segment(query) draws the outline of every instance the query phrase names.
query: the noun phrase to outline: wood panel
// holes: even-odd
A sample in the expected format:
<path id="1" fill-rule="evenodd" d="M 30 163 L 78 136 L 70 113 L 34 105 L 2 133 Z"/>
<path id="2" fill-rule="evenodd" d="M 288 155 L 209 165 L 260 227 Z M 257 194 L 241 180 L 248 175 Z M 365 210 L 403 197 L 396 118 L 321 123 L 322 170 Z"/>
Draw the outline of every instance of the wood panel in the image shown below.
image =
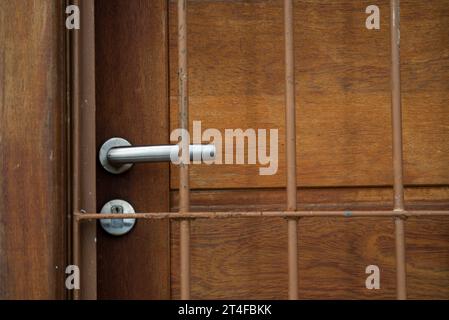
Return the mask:
<path id="1" fill-rule="evenodd" d="M 137 145 L 168 144 L 168 68 L 167 45 L 167 8 L 165 0 L 139 0 L 127 1 L 96 0 L 96 27 L 97 121 L 97 143 L 98 147 L 109 138 L 117 136 L 125 138 Z M 108 235 L 99 227 L 98 232 L 98 298 L 103 299 L 166 299 L 170 297 L 169 260 L 169 225 L 167 221 L 150 221 L 140 220 L 130 234 L 117 238 Z M 123 199 L 129 201 L 137 211 L 167 211 L 169 204 L 169 168 L 167 164 L 136 165 L 129 173 L 118 176 L 107 174 L 102 168 L 98 167 L 97 190 L 98 210 L 106 202 L 113 199 Z"/>
<path id="2" fill-rule="evenodd" d="M 297 189 L 297 207 L 301 210 L 345 210 L 349 209 L 368 210 L 375 208 L 379 210 L 389 210 L 393 207 L 392 188 L 380 187 L 362 188 L 313 188 Z M 191 192 L 191 201 L 194 211 L 259 210 L 271 211 L 284 209 L 286 201 L 286 192 L 284 188 L 271 189 L 235 189 L 213 190 L 195 190 Z M 406 209 L 426 210 L 430 208 L 444 210 L 449 207 L 449 187 L 414 187 L 405 189 Z M 171 211 L 178 211 L 179 195 L 178 191 L 171 191 Z"/>
<path id="3" fill-rule="evenodd" d="M 435 1 L 431 4 L 416 0 L 401 3 L 401 17 L 402 30 L 401 35 L 402 85 L 404 114 L 403 118 L 404 130 L 404 154 L 406 182 L 412 181 L 418 184 L 425 184 L 432 181 L 428 176 L 441 177 L 435 181 L 447 183 L 449 174 L 448 162 L 449 158 L 448 126 L 449 112 L 449 83 L 448 79 L 449 65 L 449 1 L 445 0 Z"/>
<path id="4" fill-rule="evenodd" d="M 395 299 L 395 287 L 394 224 L 392 219 L 324 219 L 304 218 L 299 223 L 298 231 L 299 239 L 299 275 L 300 281 L 299 294 L 302 299 Z M 283 219 L 231 219 L 210 221 L 198 220 L 192 223 L 192 299 L 287 299 L 287 224 Z M 407 266 L 408 293 L 410 299 L 449 299 L 449 258 L 447 249 L 449 245 L 449 220 L 440 218 L 424 218 L 422 219 L 409 219 L 406 224 Z M 173 229 L 173 295 L 176 299 L 179 295 L 179 272 L 177 222 Z M 381 272 L 381 290 L 367 290 L 365 286 L 366 275 L 365 268 L 372 264 L 377 265 Z"/>
<path id="5" fill-rule="evenodd" d="M 394 223 L 392 218 L 353 218 L 347 219 L 325 218 L 302 218 L 298 224 L 299 250 L 300 298 L 305 299 L 395 299 L 395 288 Z M 287 225 L 284 219 L 266 218 L 260 219 L 197 220 L 192 223 L 192 299 L 287 299 Z M 445 218 L 409 218 L 406 223 L 408 292 L 411 299 L 449 299 L 449 268 L 449 221 Z M 391 209 L 391 188 L 339 188 L 299 190 L 298 210 L 341 210 L 356 208 L 363 210 Z M 192 192 L 192 211 L 212 210 L 283 210 L 285 201 L 285 191 L 273 189 L 267 190 L 205 190 Z M 449 208 L 448 188 L 414 188 L 406 190 L 407 207 L 411 209 L 439 208 L 445 209 Z M 173 222 L 172 227 L 172 297 L 179 298 L 179 245 L 178 222 Z M 381 290 L 367 290 L 365 286 L 365 267 L 373 264 L 379 266 L 381 273 Z M 172 194 L 172 203 L 177 204 L 177 192 Z M 431 197 L 431 202 L 422 201 Z"/>
<path id="6" fill-rule="evenodd" d="M 66 113 L 65 100 L 65 52 L 63 10 L 64 1 L 43 0 L 39 1 L 0 1 L 0 188 L 0 299 L 61 299 L 65 298 L 64 273 L 67 260 L 65 234 L 66 222 L 66 194 L 65 117 Z"/>
<path id="7" fill-rule="evenodd" d="M 319 1 L 299 0 L 295 2 L 297 122 L 298 209 L 386 209 L 392 207 L 392 183 L 390 97 L 389 0 L 376 1 L 381 11 L 381 30 L 368 32 L 365 27 L 365 8 L 372 3 L 349 0 Z M 257 166 L 243 165 L 193 166 L 191 172 L 192 210 L 280 210 L 285 208 L 284 126 L 283 1 L 189 1 L 189 28 L 190 120 L 201 120 L 203 129 L 252 128 L 279 128 L 279 172 L 272 176 L 259 176 Z M 401 2 L 402 73 L 403 87 L 405 184 L 423 186 L 405 189 L 408 208 L 449 208 L 447 187 L 424 187 L 431 185 L 448 185 L 449 131 L 446 123 L 449 116 L 448 101 L 449 84 L 446 80 L 449 64 L 449 1 L 436 1 L 431 4 L 413 0 Z M 395 295 L 394 229 L 392 219 L 307 219 L 299 221 L 299 251 L 300 297 L 307 299 L 339 298 L 344 299 L 393 299 Z M 282 219 L 232 219 L 208 221 L 200 220 L 192 222 L 192 298 L 287 299 L 287 225 Z M 406 225 L 409 298 L 449 298 L 449 270 L 448 266 L 449 222 L 442 218 L 408 219 Z M 170 13 L 170 117 L 172 130 L 177 127 L 176 46 L 176 7 L 171 0 Z M 172 224 L 172 295 L 179 298 L 179 239 L 177 222 Z M 381 290 L 367 290 L 365 268 L 373 263 L 381 269 Z M 176 190 L 178 182 L 177 170 L 172 170 L 171 187 Z M 172 210 L 177 210 L 178 196 L 175 190 L 171 195 Z"/>
<path id="8" fill-rule="evenodd" d="M 381 29 L 373 31 L 365 28 L 367 1 L 341 0 L 324 1 L 296 0 L 295 5 L 295 33 L 297 101 L 297 145 L 298 185 L 303 186 L 382 186 L 392 184 L 391 154 L 389 12 L 389 0 L 376 1 L 381 11 Z M 190 120 L 201 120 L 204 128 L 216 128 L 223 132 L 225 128 L 279 128 L 279 172 L 272 176 L 260 176 L 256 165 L 194 166 L 191 171 L 192 188 L 229 188 L 282 187 L 285 181 L 284 148 L 284 69 L 283 14 L 282 1 L 204 1 L 189 1 L 188 22 L 190 93 Z M 449 184 L 449 129 L 446 122 L 449 117 L 449 83 L 446 79 L 449 67 L 449 1 L 443 0 L 428 3 L 416 0 L 401 2 L 402 29 L 401 34 L 402 79 L 403 87 L 405 184 L 413 185 Z M 177 128 L 177 49 L 176 4 L 170 1 L 170 104 L 171 128 Z M 177 188 L 177 170 L 173 170 L 171 176 L 172 187 Z"/>

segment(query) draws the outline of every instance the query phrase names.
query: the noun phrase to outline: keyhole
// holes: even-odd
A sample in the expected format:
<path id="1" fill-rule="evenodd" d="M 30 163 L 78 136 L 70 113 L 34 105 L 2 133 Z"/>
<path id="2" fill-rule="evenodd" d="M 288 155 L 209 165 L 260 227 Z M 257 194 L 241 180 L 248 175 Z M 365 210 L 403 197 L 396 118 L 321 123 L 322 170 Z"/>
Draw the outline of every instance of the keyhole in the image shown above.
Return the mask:
<path id="1" fill-rule="evenodd" d="M 116 215 L 120 218 L 110 219 L 100 219 L 101 226 L 107 233 L 116 236 L 121 236 L 129 232 L 133 227 L 136 222 L 136 220 L 132 218 L 123 218 L 124 214 L 128 214 L 135 213 L 134 208 L 126 201 L 117 199 L 110 201 L 103 206 L 101 212 L 103 214 L 111 214 Z"/>
<path id="2" fill-rule="evenodd" d="M 122 228 L 124 224 L 124 220 L 122 219 L 112 219 L 111 222 L 112 228 Z M 118 214 L 123 213 L 124 210 L 123 206 L 117 205 L 113 205 L 111 208 L 111 212 L 114 214 Z"/>
<path id="3" fill-rule="evenodd" d="M 111 209 L 111 211 L 114 215 L 115 214 L 123 213 L 123 209 L 124 210 L 122 206 L 118 205 L 113 205 Z"/>

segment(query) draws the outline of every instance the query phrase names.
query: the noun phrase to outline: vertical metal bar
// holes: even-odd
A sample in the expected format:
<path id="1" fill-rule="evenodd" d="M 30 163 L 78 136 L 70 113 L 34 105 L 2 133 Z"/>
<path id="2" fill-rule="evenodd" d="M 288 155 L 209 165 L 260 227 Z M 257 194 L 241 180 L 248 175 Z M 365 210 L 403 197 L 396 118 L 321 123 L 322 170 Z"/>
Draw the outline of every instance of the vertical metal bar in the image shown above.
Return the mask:
<path id="1" fill-rule="evenodd" d="M 79 83 L 80 85 L 79 70 L 80 61 L 79 56 L 79 32 L 73 32 L 71 35 L 71 54 L 72 90 L 71 89 L 72 101 L 71 120 L 72 126 L 71 130 L 72 164 L 72 212 L 79 212 L 80 197 L 79 168 L 79 126 Z M 72 217 L 72 264 L 80 267 L 80 251 L 79 228 L 79 223 L 75 217 Z M 80 291 L 76 289 L 73 293 L 73 300 L 80 300 Z M 76 1 L 75 4 L 80 5 Z"/>
<path id="2" fill-rule="evenodd" d="M 401 101 L 400 56 L 400 17 L 399 0 L 391 0 L 390 4 L 391 6 L 391 55 L 392 63 L 391 74 L 392 96 L 392 117 L 393 139 L 393 155 L 394 177 L 394 209 L 404 210 L 403 170 L 402 147 L 402 128 Z"/>
<path id="3" fill-rule="evenodd" d="M 77 220 L 79 219 L 74 218 L 72 222 L 72 243 L 73 265 L 78 266 L 80 266 L 81 261 L 80 256 L 80 233 L 79 229 L 81 221 Z M 76 289 L 73 292 L 73 299 L 76 300 L 80 300 L 81 296 L 81 294 L 80 290 Z"/>
<path id="4" fill-rule="evenodd" d="M 285 47 L 285 60 L 286 102 L 286 142 L 287 188 L 287 211 L 296 211 L 297 203 L 296 196 L 297 192 L 296 179 L 296 126 L 295 103 L 295 74 L 294 51 L 294 36 L 293 5 L 292 0 L 284 0 Z M 298 299 L 298 258 L 297 254 L 298 248 L 298 242 L 297 228 L 298 224 L 297 219 L 288 219 L 288 259 L 289 281 L 289 299 L 294 300 Z"/>
<path id="5" fill-rule="evenodd" d="M 67 178 L 66 183 L 67 187 L 66 202 L 67 213 L 68 213 L 66 228 L 66 249 L 67 253 L 66 257 L 66 265 L 72 265 L 74 256 L 72 242 L 73 234 L 74 206 L 73 200 L 75 199 L 73 196 L 73 170 L 72 166 L 73 162 L 72 127 L 73 98 L 71 93 L 72 88 L 73 70 L 72 51 L 73 41 L 70 30 L 66 29 L 65 33 L 66 75 L 66 115 L 65 122 L 66 120 L 65 141 L 67 150 L 66 161 L 67 166 L 66 169 Z M 66 299 L 74 299 L 73 292 L 66 292 Z M 64 0 L 64 6 L 66 7 L 72 4 L 69 0 Z"/>
<path id="6" fill-rule="evenodd" d="M 289 300 L 298 300 L 298 253 L 297 255 L 298 246 L 297 225 L 298 227 L 297 219 L 288 219 L 288 258 L 289 280 Z"/>
<path id="7" fill-rule="evenodd" d="M 395 218 L 395 236 L 396 258 L 396 267 L 397 289 L 397 300 L 407 300 L 406 277 L 406 268 L 405 245 L 405 239 L 404 220 L 401 218 Z"/>
<path id="8" fill-rule="evenodd" d="M 181 292 L 180 296 L 181 300 L 190 300 L 190 220 L 182 220 L 180 223 L 180 255 L 181 277 Z"/>
<path id="9" fill-rule="evenodd" d="M 179 115 L 180 129 L 189 130 L 188 102 L 189 103 L 188 91 L 187 36 L 187 0 L 178 0 L 178 54 L 179 64 L 178 68 L 179 86 Z M 180 223 L 180 283 L 181 291 L 180 296 L 182 300 L 186 300 L 190 299 L 190 220 L 182 220 Z M 180 213 L 186 213 L 190 211 L 189 169 L 188 164 L 181 162 L 180 167 L 180 174 L 179 191 L 180 201 L 179 208 Z M 182 135 L 183 151 L 189 154 L 187 136 Z"/>
<path id="10" fill-rule="evenodd" d="M 96 211 L 96 163 L 95 118 L 95 36 L 94 13 L 94 1 L 88 0 L 78 0 L 73 3 L 80 7 L 82 27 L 73 33 L 73 106 L 72 116 L 73 126 L 72 136 L 73 160 L 73 191 L 72 195 L 74 212 L 84 211 L 89 212 Z M 74 293 L 74 299 L 80 299 L 93 300 L 97 298 L 96 242 L 96 225 L 94 221 L 81 224 L 73 218 L 73 263 L 80 268 L 81 278 L 81 293 L 77 289 Z"/>
<path id="11" fill-rule="evenodd" d="M 391 69 L 392 110 L 393 151 L 394 187 L 394 211 L 404 211 L 404 205 L 403 167 L 402 132 L 401 89 L 400 68 L 400 0 L 390 0 L 390 21 L 391 55 L 392 64 Z M 397 299 L 401 300 L 406 299 L 406 271 L 405 248 L 404 219 L 396 217 L 395 222 L 396 265 L 397 271 Z"/>

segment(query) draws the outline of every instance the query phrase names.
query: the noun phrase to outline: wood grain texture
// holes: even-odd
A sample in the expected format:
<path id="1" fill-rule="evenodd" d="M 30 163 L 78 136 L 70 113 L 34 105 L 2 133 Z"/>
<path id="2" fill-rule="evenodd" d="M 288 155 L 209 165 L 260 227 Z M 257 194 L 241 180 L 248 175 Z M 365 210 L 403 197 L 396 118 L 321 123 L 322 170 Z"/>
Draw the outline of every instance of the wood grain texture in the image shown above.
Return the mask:
<path id="1" fill-rule="evenodd" d="M 299 223 L 299 279 L 300 299 L 395 299 L 394 221 L 390 218 L 372 219 L 366 218 L 360 219 L 303 218 Z M 287 222 L 282 219 L 232 219 L 228 220 L 197 220 L 192 223 L 192 242 L 193 298 L 202 299 L 287 299 Z M 449 299 L 449 263 L 447 255 L 449 242 L 449 220 L 442 218 L 413 218 L 406 221 L 409 295 L 410 299 Z M 298 190 L 298 210 L 345 210 L 349 209 L 370 210 L 390 209 L 392 205 L 392 188 L 318 188 Z M 285 189 L 240 189 L 236 190 L 197 190 L 192 193 L 192 211 L 219 210 L 283 210 L 285 203 Z M 439 208 L 446 210 L 449 206 L 448 188 L 419 187 L 405 189 L 406 208 L 413 209 Z M 179 295 L 178 254 L 179 239 L 176 222 L 172 227 L 172 275 L 173 279 L 172 294 L 175 299 Z M 371 264 L 379 265 L 381 273 L 381 290 L 365 290 L 365 268 Z M 173 211 L 176 211 L 177 192 L 171 192 Z"/>
<path id="2" fill-rule="evenodd" d="M 349 0 L 319 1 L 295 1 L 298 116 L 298 158 L 299 208 L 391 208 L 392 190 L 386 187 L 392 183 L 389 72 L 388 0 L 378 1 L 382 14 L 381 31 L 367 31 L 364 27 L 366 2 Z M 200 1 L 189 1 L 190 120 L 203 120 L 203 128 L 280 128 L 280 171 L 276 176 L 260 177 L 255 166 L 201 166 L 192 168 L 192 210 L 284 209 L 283 127 L 284 115 L 282 2 L 278 1 Z M 98 145 L 111 136 L 122 136 L 137 144 L 167 144 L 169 130 L 177 127 L 177 34 L 175 1 L 169 1 L 169 8 L 164 8 L 165 1 L 135 0 L 128 2 L 97 0 L 97 53 Z M 444 1 L 439 2 L 422 16 L 415 10 L 417 1 L 402 2 L 407 16 L 403 32 L 404 123 L 406 184 L 422 186 L 405 190 L 408 206 L 448 208 L 448 187 L 428 186 L 449 184 L 448 159 L 447 96 L 448 88 L 443 76 L 448 66 L 446 36 L 448 20 Z M 394 227 L 392 219 L 306 219 L 299 222 L 300 298 L 391 299 L 395 297 Z M 287 227 L 284 219 L 236 219 L 192 222 L 192 298 L 287 299 Z M 99 298 L 179 298 L 179 222 L 168 223 L 139 221 L 136 229 L 126 237 L 114 239 L 99 231 Z M 449 277 L 447 249 L 449 245 L 449 220 L 440 218 L 419 218 L 406 221 L 409 298 L 449 298 Z M 169 207 L 169 177 L 174 191 L 177 186 L 177 169 L 169 176 L 167 165 L 138 165 L 123 176 L 113 177 L 99 170 L 98 187 L 98 206 L 113 198 L 126 198 L 140 211 L 163 211 Z M 365 289 L 365 268 L 372 263 L 381 268 L 381 291 Z M 178 195 L 172 190 L 169 209 L 177 211 Z M 168 10 L 170 26 L 162 27 L 163 10 Z M 169 47 L 164 47 L 164 36 L 169 37 Z M 161 53 L 169 48 L 169 59 Z M 424 67 L 430 62 L 432 72 Z"/>
<path id="3" fill-rule="evenodd" d="M 0 188 L 0 299 L 63 299 L 65 294 L 66 239 L 65 241 L 66 211 L 65 202 L 66 198 L 65 95 L 65 52 L 63 10 L 64 1 L 42 0 L 38 1 L 0 1 Z"/>
<path id="4" fill-rule="evenodd" d="M 343 0 L 324 1 L 294 0 L 295 20 L 297 111 L 297 177 L 299 186 L 383 186 L 392 184 L 390 98 L 389 0 L 376 1 L 381 11 L 381 30 L 375 31 L 365 29 L 365 9 L 370 3 L 365 1 Z M 258 166 L 248 165 L 194 166 L 191 171 L 191 188 L 234 188 L 283 187 L 285 179 L 284 156 L 284 83 L 282 1 L 190 1 L 188 15 L 189 26 L 188 36 L 190 89 L 190 120 L 202 120 L 203 128 L 218 128 L 223 132 L 225 128 L 279 128 L 279 172 L 272 176 L 258 176 Z M 449 1 L 443 0 L 429 3 L 413 0 L 401 2 L 402 28 L 401 32 L 402 82 L 403 87 L 405 184 L 412 185 L 449 184 L 449 179 L 449 129 L 447 125 L 449 83 L 447 79 L 449 62 Z M 176 5 L 170 1 L 170 111 L 172 129 L 177 127 Z M 172 169 L 171 186 L 177 188 L 177 171 Z"/>
<path id="5" fill-rule="evenodd" d="M 379 187 L 363 188 L 314 188 L 297 190 L 297 207 L 301 210 L 370 210 L 374 209 L 381 210 L 390 210 L 393 206 L 392 189 Z M 256 210 L 272 211 L 285 210 L 286 192 L 283 188 L 257 189 L 249 189 L 198 190 L 191 191 L 192 204 L 195 211 L 221 211 L 234 210 L 247 211 Z M 449 187 L 414 187 L 405 189 L 406 208 L 412 210 L 425 210 L 430 208 L 444 210 L 449 207 Z M 179 195 L 177 191 L 171 191 L 170 195 L 171 209 L 174 213 L 178 210 Z"/>
<path id="6" fill-rule="evenodd" d="M 298 207 L 306 209 L 339 209 L 356 208 L 368 210 L 392 207 L 392 181 L 390 89 L 389 0 L 377 1 L 381 11 L 381 31 L 368 31 L 365 27 L 365 8 L 372 3 L 364 1 L 342 0 L 324 1 L 298 0 L 294 2 L 296 24 L 297 152 Z M 204 1 L 189 1 L 188 28 L 191 121 L 200 119 L 204 128 L 217 128 L 222 132 L 227 128 L 279 128 L 279 172 L 273 176 L 260 176 L 256 165 L 193 166 L 191 170 L 192 210 L 268 210 L 285 209 L 284 126 L 284 93 L 282 1 Z M 449 0 L 429 2 L 401 1 L 401 40 L 405 184 L 422 187 L 405 189 L 408 208 L 449 207 L 447 187 L 437 187 L 449 183 L 448 105 L 449 31 Z M 394 223 L 392 219 L 306 219 L 299 221 L 299 253 L 300 297 L 307 299 L 339 298 L 346 299 L 395 299 Z M 283 219 L 232 219 L 215 221 L 198 220 L 192 223 L 192 298 L 287 299 L 287 225 Z M 408 219 L 406 223 L 409 297 L 449 299 L 448 271 L 449 220 L 442 218 Z M 176 52 L 176 6 L 170 1 L 170 121 L 172 129 L 177 127 Z M 179 297 L 179 237 L 175 221 L 172 226 L 172 296 Z M 381 290 L 365 290 L 365 268 L 372 263 L 381 268 Z M 177 170 L 171 170 L 171 210 L 177 210 Z"/>
<path id="7" fill-rule="evenodd" d="M 428 175 L 441 178 L 436 180 L 447 184 L 449 173 L 449 141 L 448 137 L 449 129 L 448 123 L 449 115 L 449 83 L 448 79 L 449 69 L 449 1 L 442 0 L 426 3 L 416 0 L 412 0 L 401 3 L 401 38 L 402 92 L 404 113 L 403 117 L 404 137 L 404 154 L 406 183 L 413 181 L 418 184 L 425 184 L 430 182 Z"/>
<path id="8" fill-rule="evenodd" d="M 299 293 L 301 299 L 395 299 L 394 220 L 389 218 L 353 218 L 349 219 L 321 218 L 302 218 L 299 223 Z M 197 220 L 192 223 L 192 299 L 287 299 L 287 222 L 283 219 L 260 219 Z M 449 244 L 449 220 L 444 218 L 413 218 L 406 221 L 407 269 L 410 299 L 449 299 L 449 268 L 448 248 Z M 256 208 L 267 210 L 281 210 L 283 206 L 281 191 L 242 190 L 210 191 L 197 191 L 192 194 L 192 210 L 249 210 Z M 355 188 L 347 190 L 310 190 L 301 192 L 303 201 L 298 203 L 298 209 L 327 209 L 342 210 L 355 207 L 349 199 L 357 199 L 356 207 L 365 210 L 375 210 L 391 208 L 391 203 L 382 200 L 386 190 L 362 190 Z M 179 244 L 178 223 L 172 222 L 172 297 L 179 298 Z M 381 290 L 367 290 L 365 286 L 365 267 L 373 264 L 379 266 L 381 274 Z M 418 200 L 428 196 L 424 190 L 407 190 L 409 208 L 425 209 L 429 204 Z M 439 201 L 441 208 L 448 208 L 447 194 Z"/>
<path id="9" fill-rule="evenodd" d="M 168 67 L 167 44 L 167 8 L 165 0 L 140 0 L 126 1 L 96 0 L 97 106 L 97 144 L 99 148 L 103 142 L 112 137 L 123 137 L 137 145 L 168 144 Z M 98 227 L 98 295 L 100 299 L 166 299 L 170 297 L 169 260 L 169 225 L 167 221 L 154 222 L 142 220 L 138 222 L 130 234 L 118 238 L 107 235 L 102 229 Z M 98 207 L 99 211 L 104 203 L 113 199 L 123 199 L 129 201 L 137 211 L 168 211 L 169 201 L 169 164 L 151 164 L 136 166 L 128 173 L 118 176 L 107 174 L 102 168 L 98 167 L 97 194 Z"/>

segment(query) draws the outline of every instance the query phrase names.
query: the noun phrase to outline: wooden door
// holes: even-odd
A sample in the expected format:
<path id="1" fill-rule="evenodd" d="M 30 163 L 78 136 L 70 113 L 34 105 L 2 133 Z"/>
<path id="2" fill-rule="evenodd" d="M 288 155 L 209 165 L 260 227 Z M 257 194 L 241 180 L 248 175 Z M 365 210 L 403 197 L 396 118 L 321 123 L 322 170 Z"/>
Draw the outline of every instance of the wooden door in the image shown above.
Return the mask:
<path id="1" fill-rule="evenodd" d="M 167 15 L 167 5 L 165 1 L 119 1 L 101 0 L 96 2 L 96 87 L 97 109 L 96 114 L 97 134 L 96 138 L 98 149 L 103 142 L 112 137 L 124 137 L 136 145 L 156 145 L 169 143 L 168 76 Z M 166 299 L 170 298 L 170 237 L 170 227 L 168 221 L 155 222 L 140 220 L 130 235 L 117 238 L 106 235 L 100 227 L 97 231 L 98 241 L 98 298 Z M 99 210 L 106 201 L 114 199 L 123 199 L 131 203 L 138 212 L 169 211 L 169 164 L 155 164 L 136 167 L 126 174 L 119 176 L 109 174 L 99 167 L 97 171 L 97 203 Z"/>
<path id="2" fill-rule="evenodd" d="M 367 2 L 350 0 L 316 1 L 294 1 L 295 34 L 298 209 L 308 210 L 378 210 L 392 208 L 392 188 L 390 91 L 389 0 L 376 1 L 381 13 L 381 29 L 372 31 L 365 28 Z M 193 165 L 190 171 L 191 211 L 285 210 L 284 84 L 283 1 L 188 1 L 188 33 L 190 124 L 195 120 L 202 121 L 203 128 L 232 129 L 262 128 L 279 130 L 279 169 L 276 175 L 260 176 L 255 165 Z M 98 149 L 109 137 L 122 136 L 137 145 L 168 144 L 171 130 L 178 128 L 177 1 L 153 0 L 96 0 L 96 142 Z M 408 209 L 447 209 L 449 205 L 449 158 L 448 99 L 449 1 L 431 3 L 412 0 L 402 2 L 402 64 L 405 196 Z M 393 219 L 387 218 L 303 218 L 298 223 L 299 298 L 395 299 L 396 279 Z M 197 220 L 191 221 L 191 296 L 195 299 L 287 299 L 287 222 L 281 218 L 239 219 Z M 140 220 L 128 236 L 114 238 L 97 228 L 98 298 L 176 299 L 180 297 L 180 255 L 179 222 L 175 220 Z M 410 298 L 449 298 L 449 219 L 440 217 L 411 218 L 406 221 L 406 246 L 408 293 Z M 138 212 L 178 211 L 178 167 L 165 164 L 143 164 L 120 176 L 110 175 L 97 166 L 97 210 L 108 200 L 120 198 L 131 202 Z M 378 265 L 381 271 L 381 289 L 369 291 L 365 286 L 368 265 Z"/>

